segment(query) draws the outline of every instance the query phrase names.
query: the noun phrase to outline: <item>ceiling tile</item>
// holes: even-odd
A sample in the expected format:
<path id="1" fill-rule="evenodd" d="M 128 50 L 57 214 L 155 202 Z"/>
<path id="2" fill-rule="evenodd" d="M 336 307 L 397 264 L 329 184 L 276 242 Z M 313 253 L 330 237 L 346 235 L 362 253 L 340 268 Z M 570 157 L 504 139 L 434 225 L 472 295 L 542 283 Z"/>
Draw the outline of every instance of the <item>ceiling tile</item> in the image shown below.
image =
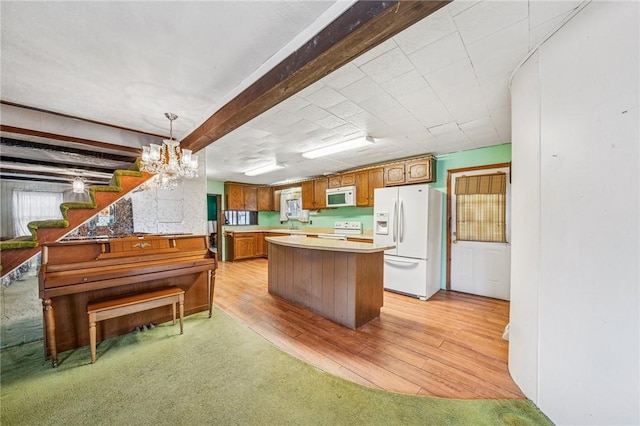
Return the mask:
<path id="1" fill-rule="evenodd" d="M 529 36 L 529 49 L 533 49 L 546 39 L 556 29 L 557 29 L 568 16 L 570 12 L 565 15 L 562 15 L 551 19 L 535 27 L 531 28 Z"/>
<path id="2" fill-rule="evenodd" d="M 551 20 L 555 20 L 559 17 L 565 16 L 585 2 L 582 0 L 578 0 L 574 1 L 529 1 L 530 27 L 534 28 Z"/>
<path id="3" fill-rule="evenodd" d="M 372 97 L 384 92 L 384 90 L 369 77 L 365 77 L 340 90 L 340 93 L 348 99 L 357 104 L 358 104 Z"/>
<path id="4" fill-rule="evenodd" d="M 477 41 L 528 17 L 528 1 L 485 1 L 468 9 L 454 17 L 454 21 L 466 46 Z"/>
<path id="5" fill-rule="evenodd" d="M 322 108 L 327 108 L 340 103 L 346 100 L 346 98 L 338 92 L 330 87 L 324 86 L 319 90 L 305 97 L 306 100 Z"/>
<path id="6" fill-rule="evenodd" d="M 511 132 L 511 107 L 509 107 L 490 111 L 492 119 L 495 125 L 497 131 L 500 137 L 500 143 L 511 143 L 512 139 Z"/>
<path id="7" fill-rule="evenodd" d="M 364 111 L 360 106 L 349 100 L 347 100 L 329 108 L 328 111 L 334 115 L 340 118 L 347 119 L 352 116 L 360 113 Z"/>
<path id="8" fill-rule="evenodd" d="M 381 55 L 361 66 L 361 70 L 369 76 L 374 81 L 379 84 L 387 81 L 413 70 L 414 67 L 410 60 L 406 57 L 400 49 L 396 48 Z"/>
<path id="9" fill-rule="evenodd" d="M 488 113 L 483 93 L 479 85 L 472 67 L 468 59 L 464 59 L 427 76 L 427 80 L 438 97 L 457 122 L 465 122 L 477 119 Z"/>
<path id="10" fill-rule="evenodd" d="M 510 107 L 511 103 L 510 93 L 508 80 L 509 78 L 507 74 L 490 79 L 483 80 L 480 84 L 488 110 L 496 110 Z"/>
<path id="11" fill-rule="evenodd" d="M 449 4 L 447 8 L 452 16 L 455 16 L 465 11 L 470 8 L 475 6 L 481 3 L 482 0 L 478 1 L 456 0 Z"/>
<path id="12" fill-rule="evenodd" d="M 362 108 L 386 123 L 391 123 L 397 117 L 407 115 L 408 113 L 392 96 L 385 92 L 384 92 L 359 104 Z"/>
<path id="13" fill-rule="evenodd" d="M 335 116 L 331 115 L 330 115 L 326 117 L 315 122 L 319 125 L 327 129 L 333 129 L 339 126 L 346 124 L 347 123 L 343 120 Z"/>
<path id="14" fill-rule="evenodd" d="M 429 87 L 423 76 L 415 69 L 380 85 L 386 92 L 397 99 L 413 94 L 417 91 L 420 91 L 425 89 L 429 89 Z"/>
<path id="15" fill-rule="evenodd" d="M 437 137 L 441 137 L 447 135 L 456 134 L 460 132 L 460 128 L 456 122 L 450 122 L 441 125 L 429 127 L 428 130 L 433 136 Z"/>
<path id="16" fill-rule="evenodd" d="M 410 55 L 424 47 L 441 39 L 457 30 L 449 10 L 451 5 L 439 10 L 418 22 L 399 34 L 393 37 L 393 39 L 406 55 Z"/>
<path id="17" fill-rule="evenodd" d="M 360 67 L 370 61 L 390 50 L 391 50 L 397 47 L 395 41 L 391 38 L 376 46 L 353 60 L 352 62 L 355 66 Z"/>
<path id="18" fill-rule="evenodd" d="M 410 56 L 410 60 L 423 75 L 429 74 L 467 57 L 467 52 L 458 32 L 454 32 L 449 35 L 419 50 Z"/>
<path id="19" fill-rule="evenodd" d="M 500 138 L 490 117 L 483 117 L 483 118 L 469 122 L 460 124 L 459 127 L 472 142 L 477 146 L 486 146 L 500 143 Z"/>
<path id="20" fill-rule="evenodd" d="M 366 75 L 357 66 L 352 63 L 348 63 L 322 79 L 323 83 L 335 90 L 339 90 L 347 86 L 364 77 Z"/>
<path id="21" fill-rule="evenodd" d="M 517 64 L 521 62 L 526 56 L 528 52 L 529 45 L 528 22 L 524 19 L 474 43 L 466 45 L 475 72 L 479 80 L 498 77 L 503 78 L 510 76 Z"/>
<path id="22" fill-rule="evenodd" d="M 311 103 L 297 95 L 294 95 L 277 105 L 279 108 L 290 113 L 294 113 L 310 104 Z"/>
<path id="23" fill-rule="evenodd" d="M 316 122 L 330 115 L 327 111 L 313 104 L 310 104 L 295 113 L 305 119 L 312 122 Z"/>
<path id="24" fill-rule="evenodd" d="M 332 129 L 335 132 L 343 136 L 351 136 L 355 137 L 362 136 L 366 134 L 362 129 L 350 123 L 346 123 L 342 125 Z"/>

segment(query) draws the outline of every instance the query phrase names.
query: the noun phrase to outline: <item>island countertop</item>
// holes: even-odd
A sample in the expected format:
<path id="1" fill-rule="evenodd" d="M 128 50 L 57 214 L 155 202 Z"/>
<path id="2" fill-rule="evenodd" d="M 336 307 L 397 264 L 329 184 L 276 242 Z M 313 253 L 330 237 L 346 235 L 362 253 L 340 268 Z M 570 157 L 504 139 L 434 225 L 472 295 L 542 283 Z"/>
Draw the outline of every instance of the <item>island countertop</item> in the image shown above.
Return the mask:
<path id="1" fill-rule="evenodd" d="M 330 239 L 316 238 L 311 238 L 304 236 L 291 235 L 293 236 L 266 237 L 265 240 L 271 243 L 289 247 L 320 250 L 359 253 L 370 253 L 381 252 L 396 247 L 393 245 L 373 244 L 369 243 Z"/>

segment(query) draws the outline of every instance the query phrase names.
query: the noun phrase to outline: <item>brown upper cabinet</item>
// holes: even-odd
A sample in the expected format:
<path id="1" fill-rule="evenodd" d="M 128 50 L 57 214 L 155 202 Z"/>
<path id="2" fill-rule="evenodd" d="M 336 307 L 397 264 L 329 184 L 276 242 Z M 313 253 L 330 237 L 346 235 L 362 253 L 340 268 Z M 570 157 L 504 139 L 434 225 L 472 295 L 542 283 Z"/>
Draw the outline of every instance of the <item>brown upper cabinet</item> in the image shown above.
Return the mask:
<path id="1" fill-rule="evenodd" d="M 274 211 L 274 192 L 272 187 L 257 187 L 257 211 Z"/>
<path id="2" fill-rule="evenodd" d="M 356 205 L 364 207 L 374 205 L 374 190 L 377 188 L 381 188 L 384 186 L 383 175 L 383 168 L 375 168 L 373 169 L 363 170 L 355 173 L 356 195 Z"/>
<path id="3" fill-rule="evenodd" d="M 239 184 L 229 183 L 225 183 L 225 192 L 227 200 L 226 207 L 227 210 L 238 210 L 257 211 L 258 208 L 257 203 L 257 187 Z"/>
<path id="4" fill-rule="evenodd" d="M 347 186 L 352 186 L 356 184 L 356 178 L 355 173 L 346 173 L 328 177 L 328 188 L 335 188 Z"/>
<path id="5" fill-rule="evenodd" d="M 301 183 L 302 195 L 302 208 L 306 210 L 312 210 L 326 208 L 326 191 L 328 184 L 328 178 L 322 178 L 303 182 Z"/>
<path id="6" fill-rule="evenodd" d="M 434 168 L 434 157 L 426 157 L 417 159 L 409 160 L 388 165 L 384 167 L 384 186 L 388 186 L 418 183 L 427 183 L 435 181 Z"/>

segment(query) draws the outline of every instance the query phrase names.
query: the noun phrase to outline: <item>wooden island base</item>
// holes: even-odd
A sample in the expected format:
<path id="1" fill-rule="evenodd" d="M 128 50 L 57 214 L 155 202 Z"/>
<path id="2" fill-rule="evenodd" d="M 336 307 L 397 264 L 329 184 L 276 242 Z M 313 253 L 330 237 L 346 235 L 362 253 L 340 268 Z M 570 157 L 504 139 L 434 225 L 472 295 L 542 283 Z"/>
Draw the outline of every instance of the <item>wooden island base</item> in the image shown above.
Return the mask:
<path id="1" fill-rule="evenodd" d="M 383 301 L 383 261 L 384 249 L 375 251 L 372 244 L 338 241 L 340 250 L 334 250 L 324 242 L 304 237 L 268 237 L 268 292 L 306 308 L 344 326 L 355 329 L 379 316 Z M 319 242 L 325 243 L 324 247 L 313 247 Z M 357 247 L 367 247 L 367 251 L 358 251 Z M 291 241 L 296 242 L 294 246 L 286 244 Z M 305 241 L 310 246 L 304 246 Z"/>

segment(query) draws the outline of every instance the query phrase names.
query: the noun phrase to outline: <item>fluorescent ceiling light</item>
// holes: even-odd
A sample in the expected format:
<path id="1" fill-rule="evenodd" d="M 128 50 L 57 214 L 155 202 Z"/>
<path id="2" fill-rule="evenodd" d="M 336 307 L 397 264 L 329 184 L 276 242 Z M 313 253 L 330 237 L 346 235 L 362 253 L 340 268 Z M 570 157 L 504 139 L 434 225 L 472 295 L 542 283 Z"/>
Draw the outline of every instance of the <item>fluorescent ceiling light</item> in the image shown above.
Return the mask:
<path id="1" fill-rule="evenodd" d="M 244 173 L 247 176 L 254 176 L 267 173 L 273 171 L 284 168 L 285 166 L 284 164 L 278 163 L 273 163 L 259 168 L 248 171 Z"/>
<path id="2" fill-rule="evenodd" d="M 307 158 L 311 159 L 329 155 L 336 153 L 361 147 L 370 145 L 374 143 L 374 139 L 368 136 L 356 139 L 350 140 L 332 145 L 317 149 L 305 152 L 302 155 Z"/>

